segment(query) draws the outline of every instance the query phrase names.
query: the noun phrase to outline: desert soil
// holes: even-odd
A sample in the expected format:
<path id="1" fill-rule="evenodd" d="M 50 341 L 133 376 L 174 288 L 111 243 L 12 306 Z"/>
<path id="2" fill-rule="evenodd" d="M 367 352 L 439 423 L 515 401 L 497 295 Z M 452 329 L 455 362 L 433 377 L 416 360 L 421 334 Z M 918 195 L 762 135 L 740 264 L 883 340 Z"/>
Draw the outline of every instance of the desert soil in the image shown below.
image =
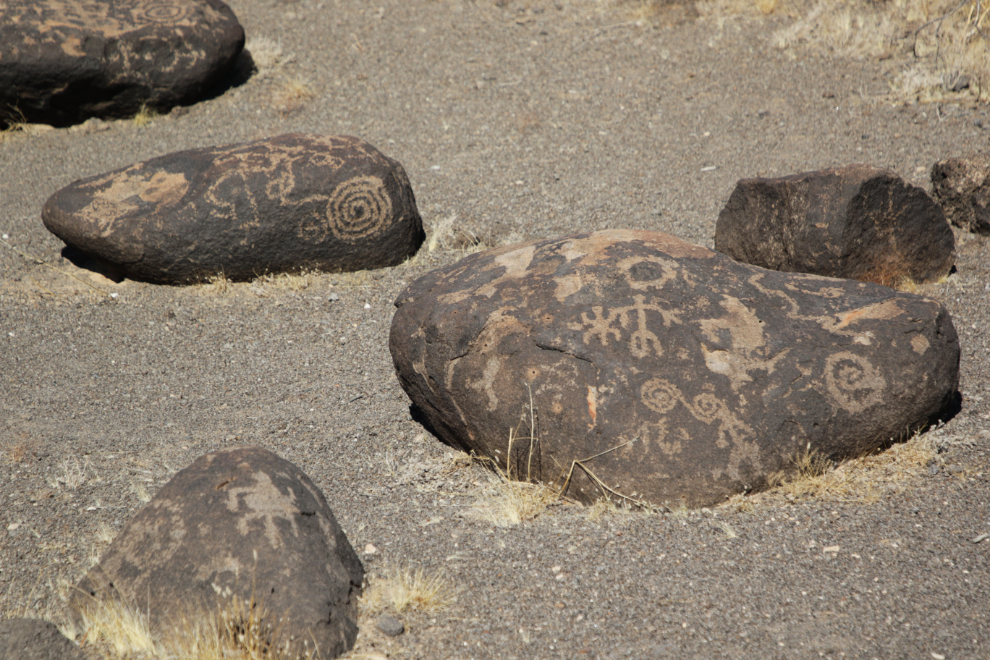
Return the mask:
<path id="1" fill-rule="evenodd" d="M 926 189 L 934 161 L 982 148 L 990 142 L 988 110 L 968 104 L 923 105 L 888 96 L 891 75 L 904 61 L 833 58 L 826 49 L 780 50 L 770 40 L 793 17 L 711 14 L 677 6 L 637 21 L 631 4 L 586 1 L 328 0 L 230 2 L 256 48 L 263 71 L 178 114 L 160 117 L 143 126 L 120 120 L 94 130 L 37 130 L 8 134 L 0 145 L 0 577 L 0 614 L 64 619 L 60 592 L 82 575 L 121 527 L 174 473 L 207 451 L 241 442 L 262 445 L 301 466 L 322 489 L 372 578 L 390 566 L 441 574 L 460 594 L 440 611 L 402 613 L 406 634 L 388 639 L 373 629 L 378 615 L 365 614 L 356 657 L 475 658 L 990 658 L 990 541 L 973 542 L 990 531 L 990 241 L 957 232 L 957 273 L 922 290 L 949 308 L 962 343 L 962 412 L 923 439 L 940 451 L 927 465 L 889 464 L 833 495 L 787 497 L 774 491 L 701 512 L 608 513 L 592 521 L 579 505 L 561 503 L 522 525 L 498 527 L 477 517 L 474 507 L 488 474 L 440 443 L 412 418 L 386 348 L 394 298 L 412 278 L 461 258 L 474 236 L 486 245 L 618 226 L 659 230 L 711 247 L 716 217 L 738 179 L 859 163 L 885 166 Z M 292 131 L 358 135 L 405 165 L 435 247 L 400 267 L 375 271 L 175 287 L 112 280 L 62 255 L 63 246 L 39 221 L 46 197 L 73 181 L 172 151 L 262 138 Z M 273 43 L 284 51 L 280 63 L 269 56 Z"/>

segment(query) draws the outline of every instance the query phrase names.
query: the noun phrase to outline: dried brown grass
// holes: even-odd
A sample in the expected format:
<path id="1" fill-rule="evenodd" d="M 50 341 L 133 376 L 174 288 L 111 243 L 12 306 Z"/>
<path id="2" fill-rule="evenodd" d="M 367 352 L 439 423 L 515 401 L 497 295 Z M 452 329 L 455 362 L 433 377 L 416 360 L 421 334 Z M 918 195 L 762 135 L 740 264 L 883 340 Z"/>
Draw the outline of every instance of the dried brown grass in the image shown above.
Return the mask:
<path id="1" fill-rule="evenodd" d="M 382 574 L 368 577 L 369 584 L 360 602 L 360 607 L 363 612 L 374 613 L 391 610 L 399 614 L 408 611 L 433 612 L 444 609 L 457 599 L 458 591 L 441 573 L 429 574 L 421 568 L 413 569 L 390 566 L 383 569 Z"/>

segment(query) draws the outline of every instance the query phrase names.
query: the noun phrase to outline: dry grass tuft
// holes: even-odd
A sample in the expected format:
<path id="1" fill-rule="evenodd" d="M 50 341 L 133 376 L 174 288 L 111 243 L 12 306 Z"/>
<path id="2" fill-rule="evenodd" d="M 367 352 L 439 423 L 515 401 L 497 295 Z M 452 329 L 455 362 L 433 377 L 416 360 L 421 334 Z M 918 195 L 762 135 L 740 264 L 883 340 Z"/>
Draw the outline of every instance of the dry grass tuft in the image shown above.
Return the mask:
<path id="1" fill-rule="evenodd" d="M 770 491 L 749 496 L 736 496 L 729 501 L 741 510 L 752 510 L 753 503 L 767 497 L 783 496 L 786 500 L 815 499 L 826 501 L 870 503 L 880 500 L 887 493 L 901 491 L 905 482 L 919 474 L 938 455 L 938 445 L 933 433 L 917 433 L 907 441 L 842 463 L 833 469 L 833 461 L 812 450 L 794 458 L 792 470 L 770 476 Z"/>
<path id="2" fill-rule="evenodd" d="M 294 55 L 283 50 L 281 43 L 265 37 L 253 37 L 248 39 L 245 48 L 249 53 L 259 74 L 265 76 L 295 59 Z"/>
<path id="3" fill-rule="evenodd" d="M 307 289 L 313 284 L 317 274 L 311 271 L 303 270 L 303 271 L 272 274 L 268 274 L 257 277 L 252 283 L 254 285 L 266 285 L 282 289 L 288 289 L 292 291 L 299 292 Z"/>
<path id="4" fill-rule="evenodd" d="M 225 275 L 223 271 L 208 278 L 205 283 L 201 284 L 204 291 L 213 294 L 221 296 L 227 295 L 231 290 L 231 281 Z"/>
<path id="5" fill-rule="evenodd" d="M 607 495 L 600 498 L 587 508 L 585 515 L 585 519 L 590 522 L 595 522 L 600 520 L 629 514 L 637 510 L 630 506 L 626 500 L 622 499 L 614 500 Z"/>
<path id="6" fill-rule="evenodd" d="M 301 78 L 291 78 L 284 81 L 274 95 L 273 100 L 276 110 L 283 115 L 294 113 L 303 107 L 307 101 L 315 96 L 315 92 L 307 81 Z"/>
<path id="7" fill-rule="evenodd" d="M 81 645 L 100 658 L 107 660 L 287 660 L 310 656 L 287 652 L 287 647 L 282 641 L 281 621 L 265 608 L 264 603 L 254 598 L 242 599 L 235 595 L 212 612 L 191 612 L 177 618 L 169 633 L 157 635 L 152 632 L 148 615 L 127 607 L 117 599 L 95 600 L 81 612 L 83 632 Z"/>
<path id="8" fill-rule="evenodd" d="M 523 522 L 535 519 L 549 507 L 560 500 L 560 493 L 549 485 L 519 481 L 514 481 L 499 471 L 492 471 L 489 476 L 490 482 L 478 492 L 479 497 L 470 510 L 471 514 L 497 527 L 517 526 Z"/>
<path id="9" fill-rule="evenodd" d="M 151 124 L 160 115 L 153 109 L 149 108 L 145 105 L 142 105 L 138 113 L 133 116 L 132 120 L 135 126 L 139 128 L 143 128 Z"/>
<path id="10" fill-rule="evenodd" d="M 414 570 L 406 568 L 386 567 L 382 575 L 369 578 L 369 586 L 361 600 L 361 609 L 375 614 L 389 608 L 398 613 L 409 611 L 433 612 L 443 609 L 456 600 L 458 592 L 441 574 L 428 575 L 422 568 Z"/>
<path id="11" fill-rule="evenodd" d="M 891 94 L 895 99 L 928 102 L 968 98 L 978 103 L 990 101 L 990 21 L 988 0 L 890 0 L 883 2 L 856 0 L 838 5 L 827 0 L 818 0 L 814 5 L 809 2 L 796 2 L 803 17 L 774 35 L 774 44 L 784 50 L 803 46 L 823 49 L 830 53 L 844 57 L 890 59 L 900 55 L 891 85 Z"/>
<path id="12" fill-rule="evenodd" d="M 448 251 L 460 251 L 466 255 L 482 251 L 494 246 L 495 242 L 491 236 L 483 237 L 464 227 L 455 226 L 459 217 L 455 212 L 446 217 L 431 224 L 429 228 L 429 235 L 426 245 L 428 253 L 432 253 L 439 250 Z"/>

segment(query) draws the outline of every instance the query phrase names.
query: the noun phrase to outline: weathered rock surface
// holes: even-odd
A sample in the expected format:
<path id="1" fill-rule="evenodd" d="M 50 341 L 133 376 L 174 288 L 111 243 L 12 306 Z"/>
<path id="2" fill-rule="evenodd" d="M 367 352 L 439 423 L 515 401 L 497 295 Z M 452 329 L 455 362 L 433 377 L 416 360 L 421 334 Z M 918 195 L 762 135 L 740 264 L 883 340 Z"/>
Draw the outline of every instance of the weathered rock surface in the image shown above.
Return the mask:
<path id="1" fill-rule="evenodd" d="M 355 137 L 288 134 L 255 142 L 177 152 L 75 182 L 50 196 L 41 214 L 46 227 L 73 248 L 114 265 L 126 277 L 164 283 L 189 283 L 220 274 L 235 280 L 249 279 L 265 273 L 309 269 L 342 271 L 395 266 L 416 252 L 425 237 L 413 192 L 402 165 Z"/>
<path id="2" fill-rule="evenodd" d="M 259 602 L 278 622 L 279 644 L 291 646 L 289 653 L 318 651 L 314 658 L 334 658 L 352 647 L 357 635 L 357 602 L 363 579 L 363 567 L 318 488 L 299 468 L 263 448 L 242 445 L 205 455 L 180 472 L 126 525 L 93 569 L 82 580 L 69 604 L 77 614 L 93 604 L 94 598 L 119 598 L 149 614 L 153 630 L 166 631 L 184 617 L 196 617 L 200 611 L 215 612 L 217 607 L 231 609 L 233 599 Z"/>
<path id="3" fill-rule="evenodd" d="M 162 112 L 177 104 L 194 102 L 232 67 L 244 44 L 244 32 L 230 8 L 219 0 L 111 0 L 103 2 L 78 2 L 70 0 L 7 0 L 0 4 L 0 124 L 28 121 L 67 127 L 91 117 L 126 117 L 134 115 L 143 106 Z"/>
<path id="4" fill-rule="evenodd" d="M 64 636 L 53 623 L 39 619 L 25 618 L 14 618 L 0 621 L 0 660 L 85 660 L 85 657 L 77 645 Z"/>
<path id="5" fill-rule="evenodd" d="M 990 155 L 983 154 L 964 158 L 952 158 L 937 162 L 932 168 L 931 177 L 934 198 L 940 205 L 951 224 L 971 232 L 990 236 Z"/>
<path id="6" fill-rule="evenodd" d="M 764 270 L 658 232 L 616 230 L 520 244 L 480 253 L 417 279 L 398 297 L 389 347 L 401 385 L 442 441 L 492 458 L 513 475 L 560 483 L 577 460 L 611 489 L 653 503 L 712 504 L 733 494 L 766 486 L 768 475 L 793 468 L 793 459 L 809 450 L 834 459 L 853 456 L 904 436 L 941 415 L 955 401 L 960 349 L 950 316 L 938 302 L 873 284 Z M 567 492 L 587 501 L 600 491 L 579 465 Z M 535 408 L 536 442 L 530 443 L 531 399 Z M 515 439 L 507 465 L 510 431 Z"/>
<path id="7" fill-rule="evenodd" d="M 774 270 L 807 273 L 867 281 L 895 287 L 907 278 L 919 283 L 933 281 L 949 273 L 954 263 L 954 236 L 940 209 L 923 189 L 906 184 L 895 172 L 870 166 L 857 165 L 772 179 L 761 178 L 740 180 L 718 218 L 715 236 L 715 249 L 739 261 Z"/>

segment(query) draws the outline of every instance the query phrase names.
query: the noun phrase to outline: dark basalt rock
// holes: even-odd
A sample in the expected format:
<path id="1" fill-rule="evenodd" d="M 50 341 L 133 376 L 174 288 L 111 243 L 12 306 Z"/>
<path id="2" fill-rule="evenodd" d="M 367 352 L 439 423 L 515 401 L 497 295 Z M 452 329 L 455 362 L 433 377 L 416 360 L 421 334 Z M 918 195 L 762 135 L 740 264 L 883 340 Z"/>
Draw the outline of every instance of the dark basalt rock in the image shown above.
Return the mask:
<path id="1" fill-rule="evenodd" d="M 364 141 L 354 137 L 288 134 L 255 142 L 172 153 L 105 174 L 77 181 L 49 197 L 41 214 L 46 227 L 73 248 L 115 266 L 125 277 L 163 283 L 193 283 L 221 273 L 229 279 L 244 280 L 266 273 L 310 269 L 345 271 L 398 265 L 417 251 L 425 237 L 413 192 L 402 166 Z"/>
<path id="2" fill-rule="evenodd" d="M 937 162 L 932 168 L 931 177 L 934 198 L 940 205 L 951 224 L 970 232 L 986 236 L 990 234 L 990 155 L 983 154 L 964 158 L 952 158 Z"/>
<path id="3" fill-rule="evenodd" d="M 740 179 L 718 219 L 714 241 L 716 249 L 739 261 L 775 270 L 806 273 L 868 281 L 896 287 L 907 277 L 918 283 L 933 281 L 949 273 L 954 263 L 954 236 L 942 212 L 922 188 L 908 185 L 894 172 L 863 164 L 772 179 Z"/>
<path id="4" fill-rule="evenodd" d="M 233 608 L 232 601 L 261 603 L 278 638 L 270 641 L 286 651 L 286 657 L 315 652 L 313 658 L 333 658 L 352 648 L 357 634 L 357 598 L 361 592 L 364 569 L 320 491 L 295 465 L 260 447 L 242 446 L 209 453 L 178 473 L 124 528 L 95 566 L 83 577 L 69 603 L 76 616 L 102 598 L 116 598 L 148 615 L 153 631 L 166 631 L 185 620 L 197 620 L 200 615 Z"/>
<path id="5" fill-rule="evenodd" d="M 511 474 L 559 484 L 574 467 L 568 494 L 587 501 L 602 493 L 587 473 L 624 495 L 656 504 L 681 502 L 698 506 L 719 502 L 733 494 L 767 486 L 769 475 L 794 468 L 794 459 L 809 451 L 837 460 L 883 446 L 943 416 L 955 399 L 960 349 L 949 313 L 935 301 L 872 284 L 764 270 L 658 232 L 615 230 L 519 244 L 473 255 L 414 281 L 397 299 L 389 346 L 400 383 L 433 431 L 447 444 L 494 459 Z M 528 441 L 531 420 L 535 422 L 537 441 Z"/>
<path id="6" fill-rule="evenodd" d="M 42 123 L 63 126 L 79 123 L 90 117 L 130 117 L 144 106 L 159 112 L 197 100 L 233 66 L 244 45 L 244 32 L 230 8 L 218 0 L 112 0 L 85 3 L 68 0 L 7 0 L 0 4 L 0 126 L 17 122 Z"/>
<path id="7" fill-rule="evenodd" d="M 40 619 L 24 618 L 13 618 L 0 621 L 0 660 L 85 660 L 85 656 L 77 645 L 63 635 L 55 624 Z"/>

